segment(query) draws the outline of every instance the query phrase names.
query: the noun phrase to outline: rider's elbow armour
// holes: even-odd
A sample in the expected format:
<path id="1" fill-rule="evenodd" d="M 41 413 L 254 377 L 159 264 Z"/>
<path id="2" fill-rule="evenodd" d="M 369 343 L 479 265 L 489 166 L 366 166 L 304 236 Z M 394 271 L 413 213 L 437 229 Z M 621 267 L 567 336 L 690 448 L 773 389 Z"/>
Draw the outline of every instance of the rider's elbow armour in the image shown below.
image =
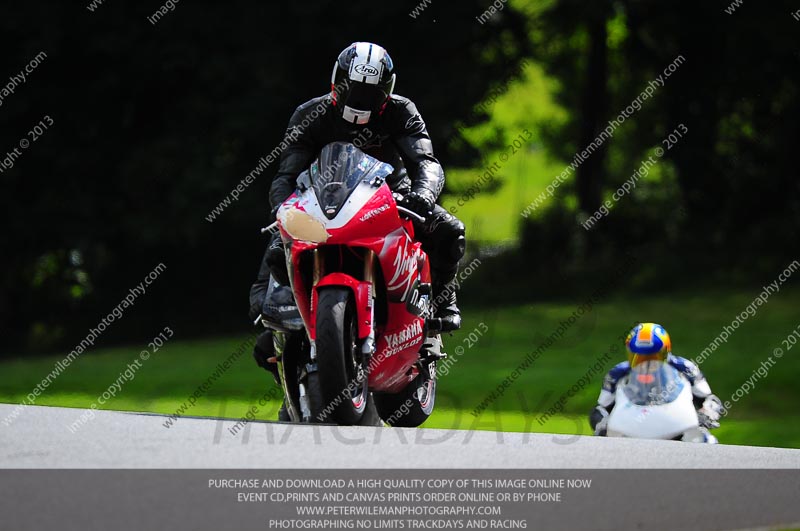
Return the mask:
<path id="1" fill-rule="evenodd" d="M 711 395 L 712 393 L 710 386 L 705 378 L 696 380 L 695 381 L 692 387 L 692 391 L 694 396 L 700 398 L 705 398 Z"/>

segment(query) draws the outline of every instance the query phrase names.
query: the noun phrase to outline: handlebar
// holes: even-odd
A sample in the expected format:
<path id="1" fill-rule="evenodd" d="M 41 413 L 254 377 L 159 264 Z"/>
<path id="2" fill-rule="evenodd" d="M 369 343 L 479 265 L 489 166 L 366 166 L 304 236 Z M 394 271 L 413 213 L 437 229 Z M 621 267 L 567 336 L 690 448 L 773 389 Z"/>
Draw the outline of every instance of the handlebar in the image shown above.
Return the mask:
<path id="1" fill-rule="evenodd" d="M 398 211 L 407 216 L 411 218 L 416 220 L 421 223 L 425 223 L 426 218 L 409 209 L 404 207 L 400 204 L 403 200 L 404 196 L 398 192 L 393 192 L 392 195 L 395 200 Z"/>
<path id="2" fill-rule="evenodd" d="M 268 233 L 273 233 L 277 230 L 278 226 L 277 222 L 278 221 L 274 222 L 268 226 L 260 229 L 261 234 Z"/>
<path id="3" fill-rule="evenodd" d="M 404 207 L 397 205 L 397 210 L 407 216 L 415 219 L 421 223 L 425 223 L 426 220 L 427 219 Z"/>

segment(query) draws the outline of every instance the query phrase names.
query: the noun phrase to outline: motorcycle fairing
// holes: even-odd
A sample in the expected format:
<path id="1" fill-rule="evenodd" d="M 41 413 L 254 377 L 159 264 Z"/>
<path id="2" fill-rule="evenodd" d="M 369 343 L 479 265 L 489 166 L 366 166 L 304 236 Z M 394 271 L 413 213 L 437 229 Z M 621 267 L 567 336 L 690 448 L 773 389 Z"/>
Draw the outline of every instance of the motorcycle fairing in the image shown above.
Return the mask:
<path id="1" fill-rule="evenodd" d="M 661 363 L 661 367 L 654 371 L 632 370 L 623 383 L 617 387 L 614 406 L 608 421 L 607 436 L 613 436 L 655 439 L 672 439 L 682 436 L 685 432 L 698 428 L 699 422 L 693 399 L 691 388 L 684 376 L 667 364 Z M 639 378 L 649 375 L 653 378 Z M 659 385 L 653 386 L 657 380 Z M 661 389 L 654 393 L 655 388 Z"/>
<path id="2" fill-rule="evenodd" d="M 309 251 L 330 246 L 374 251 L 386 287 L 387 326 L 375 326 L 375 350 L 369 378 L 369 386 L 376 391 L 397 392 L 416 376 L 414 365 L 419 358 L 419 351 L 425 339 L 424 315 L 420 310 L 415 313 L 408 311 L 409 300 L 419 305 L 419 285 L 431 283 L 429 265 L 420 243 L 413 241 L 413 227 L 410 221 L 401 218 L 391 191 L 383 178 L 392 171 L 391 166 L 380 162 L 352 146 L 335 143 L 326 147 L 318 160 L 299 181 L 311 184 L 302 186 L 279 208 L 277 216 L 283 241 L 288 243 L 287 266 L 296 301 L 310 339 L 315 342 L 315 311 L 319 290 L 325 286 L 345 286 L 353 291 L 359 323 L 359 338 L 365 339 L 373 325 L 372 316 L 370 284 L 343 272 L 325 272 L 317 285 L 312 288 L 306 271 L 296 266 L 308 262 Z M 352 157 L 359 158 L 358 162 L 348 161 Z M 347 168 L 355 175 L 346 175 Z M 340 184 L 328 186 L 331 182 Z"/>

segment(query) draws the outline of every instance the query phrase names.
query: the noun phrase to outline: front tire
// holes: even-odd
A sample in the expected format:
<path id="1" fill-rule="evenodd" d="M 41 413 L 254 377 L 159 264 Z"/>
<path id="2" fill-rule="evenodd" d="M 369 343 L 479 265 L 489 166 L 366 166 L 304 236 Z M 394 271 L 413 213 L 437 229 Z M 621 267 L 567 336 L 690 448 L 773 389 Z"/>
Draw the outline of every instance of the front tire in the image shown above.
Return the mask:
<path id="1" fill-rule="evenodd" d="M 343 425 L 358 424 L 365 412 L 368 401 L 367 375 L 363 362 L 358 335 L 357 318 L 352 292 L 348 289 L 330 287 L 319 290 L 316 329 L 316 356 L 317 372 L 309 376 L 309 396 L 313 422 L 332 422 Z"/>

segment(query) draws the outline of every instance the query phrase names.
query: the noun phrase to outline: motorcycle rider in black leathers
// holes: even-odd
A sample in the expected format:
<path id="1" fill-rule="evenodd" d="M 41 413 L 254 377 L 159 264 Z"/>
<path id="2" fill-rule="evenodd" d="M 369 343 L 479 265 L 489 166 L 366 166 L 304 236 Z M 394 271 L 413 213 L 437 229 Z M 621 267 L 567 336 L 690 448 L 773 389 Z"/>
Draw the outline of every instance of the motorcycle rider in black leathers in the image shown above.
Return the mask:
<path id="1" fill-rule="evenodd" d="M 271 185 L 270 198 L 273 213 L 295 190 L 297 176 L 309 167 L 324 146 L 335 141 L 352 142 L 367 154 L 392 165 L 396 171 L 386 179 L 390 189 L 403 195 L 400 204 L 424 218 L 424 222 L 414 220 L 415 236 L 431 259 L 434 318 L 430 324 L 443 332 L 457 330 L 461 323 L 453 281 L 465 249 L 465 228 L 462 222 L 436 203 L 444 185 L 444 173 L 433 153 L 432 143 L 424 122 L 412 100 L 393 93 L 396 78 L 392 61 L 385 49 L 375 44 L 359 42 L 349 46 L 340 53 L 333 69 L 331 93 L 313 99 L 299 106 L 291 117 L 285 137 L 289 142 L 282 154 L 279 169 Z M 288 284 L 284 251 L 277 234 L 267 249 L 258 278 L 251 291 L 251 317 L 255 318 L 262 311 L 276 319 L 296 318 L 297 314 Z M 272 370 L 273 364 L 266 362 L 272 351 L 270 334 L 262 334 L 253 353 L 260 366 Z M 265 300 L 270 272 L 275 283 L 269 300 Z"/>

